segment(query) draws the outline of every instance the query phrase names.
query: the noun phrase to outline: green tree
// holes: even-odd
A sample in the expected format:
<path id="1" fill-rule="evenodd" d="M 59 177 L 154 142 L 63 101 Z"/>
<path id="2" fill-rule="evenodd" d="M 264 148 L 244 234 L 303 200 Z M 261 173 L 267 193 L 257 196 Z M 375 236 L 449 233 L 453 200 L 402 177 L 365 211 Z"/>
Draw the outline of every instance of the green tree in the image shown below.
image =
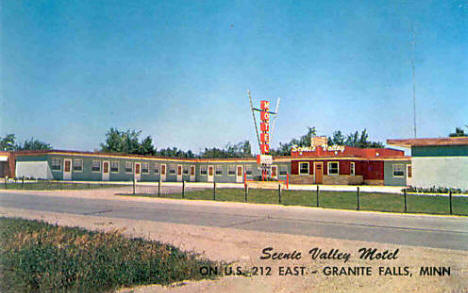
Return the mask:
<path id="1" fill-rule="evenodd" d="M 153 155 L 157 152 L 154 148 L 151 137 L 145 137 L 140 144 L 139 137 L 142 131 L 128 130 L 124 131 L 113 128 L 109 128 L 111 129 L 106 133 L 106 138 L 105 142 L 101 144 L 101 151 L 106 152 L 116 152 L 130 154 Z"/>
<path id="2" fill-rule="evenodd" d="M 468 133 L 465 133 L 465 132 L 462 128 L 456 127 L 455 132 L 449 134 L 449 137 L 463 137 L 468 136 Z"/>
<path id="3" fill-rule="evenodd" d="M 0 138 L 0 150 L 5 151 L 13 151 L 17 150 L 18 146 L 16 142 L 16 138 L 15 134 L 7 134 L 4 138 Z"/>
<path id="4" fill-rule="evenodd" d="M 18 145 L 18 150 L 51 150 L 52 148 L 52 146 L 39 140 L 32 138 L 30 140 L 26 140 L 23 145 Z"/>

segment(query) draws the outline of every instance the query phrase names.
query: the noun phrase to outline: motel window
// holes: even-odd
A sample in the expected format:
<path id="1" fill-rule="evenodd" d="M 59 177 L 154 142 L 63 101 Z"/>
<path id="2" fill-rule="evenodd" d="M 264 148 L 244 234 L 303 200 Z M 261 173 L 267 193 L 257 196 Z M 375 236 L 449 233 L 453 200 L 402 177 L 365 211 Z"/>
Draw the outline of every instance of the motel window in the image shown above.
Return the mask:
<path id="1" fill-rule="evenodd" d="M 215 170 L 215 174 L 218 175 L 222 175 L 223 173 L 223 169 L 222 165 L 216 165 Z"/>
<path id="2" fill-rule="evenodd" d="M 58 158 L 52 158 L 51 161 L 51 169 L 54 171 L 60 171 L 61 169 L 62 164 L 62 160 Z"/>
<path id="3" fill-rule="evenodd" d="M 200 174 L 203 175 L 207 175 L 207 166 L 201 166 L 200 169 Z"/>
<path id="4" fill-rule="evenodd" d="M 299 165 L 299 175 L 309 175 L 309 163 L 307 162 L 300 162 Z"/>
<path id="5" fill-rule="evenodd" d="M 169 164 L 169 174 L 173 175 L 176 174 L 176 165 L 171 164 L 170 166 Z"/>
<path id="6" fill-rule="evenodd" d="M 280 166 L 279 176 L 280 175 L 286 176 L 288 172 L 287 166 Z"/>
<path id="7" fill-rule="evenodd" d="M 118 173 L 119 171 L 119 162 L 117 161 L 111 161 L 110 165 L 110 169 L 112 173 Z"/>
<path id="8" fill-rule="evenodd" d="M 98 160 L 94 160 L 93 159 L 92 164 L 91 170 L 94 172 L 100 172 L 101 168 L 101 162 Z"/>
<path id="9" fill-rule="evenodd" d="M 155 174 L 159 174 L 160 166 L 158 163 L 154 163 L 153 168 L 153 170 Z"/>
<path id="10" fill-rule="evenodd" d="M 73 161 L 72 165 L 73 171 L 82 172 L 83 168 L 83 160 L 81 159 L 73 159 Z"/>
<path id="11" fill-rule="evenodd" d="M 189 167 L 188 166 L 184 166 L 183 169 L 183 173 L 184 175 L 188 175 L 189 173 Z"/>
<path id="12" fill-rule="evenodd" d="M 132 173 L 133 171 L 133 163 L 131 161 L 127 161 L 125 165 L 125 172 L 128 173 Z"/>
<path id="13" fill-rule="evenodd" d="M 228 168 L 228 175 L 235 175 L 236 171 L 235 173 L 235 166 L 233 165 L 229 165 Z"/>
<path id="14" fill-rule="evenodd" d="M 392 164 L 393 172 L 393 177 L 400 177 L 404 176 L 404 166 L 406 165 L 402 164 L 394 164 L 393 166 Z"/>
<path id="15" fill-rule="evenodd" d="M 245 173 L 248 175 L 252 175 L 252 166 L 246 166 L 245 169 Z"/>
<path id="16" fill-rule="evenodd" d="M 355 174 L 355 162 L 351 162 L 350 165 L 350 175 L 354 176 Z"/>
<path id="17" fill-rule="evenodd" d="M 338 175 L 339 173 L 339 163 L 337 162 L 328 162 L 328 175 Z"/>
<path id="18" fill-rule="evenodd" d="M 412 176 L 412 166 L 411 165 L 407 165 L 407 174 L 408 178 L 411 178 Z"/>
<path id="19" fill-rule="evenodd" d="M 149 172 L 149 164 L 147 163 L 142 163 L 141 167 L 142 169 L 142 174 L 148 174 Z"/>

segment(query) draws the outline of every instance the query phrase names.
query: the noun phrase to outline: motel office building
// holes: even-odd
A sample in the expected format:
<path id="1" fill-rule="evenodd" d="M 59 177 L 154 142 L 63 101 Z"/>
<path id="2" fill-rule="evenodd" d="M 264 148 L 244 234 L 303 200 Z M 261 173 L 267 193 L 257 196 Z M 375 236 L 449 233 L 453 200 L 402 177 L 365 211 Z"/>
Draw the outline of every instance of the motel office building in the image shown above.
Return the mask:
<path id="1" fill-rule="evenodd" d="M 11 168 L 9 177 L 59 180 L 72 181 L 131 181 L 135 179 L 142 182 L 183 182 L 200 182 L 243 183 L 245 175 L 247 180 L 259 180 L 261 172 L 255 158 L 219 159 L 182 159 L 109 153 L 82 152 L 51 150 L 49 151 L 27 151 L 11 153 L 10 158 L 14 163 L 10 161 Z M 404 152 L 390 149 L 366 149 L 338 146 L 327 146 L 323 145 L 309 148 L 294 148 L 290 156 L 273 158 L 272 172 L 271 177 L 275 180 L 288 180 L 292 184 L 310 184 L 355 185 L 362 184 L 375 185 L 406 186 L 409 173 L 410 158 L 404 156 Z"/>

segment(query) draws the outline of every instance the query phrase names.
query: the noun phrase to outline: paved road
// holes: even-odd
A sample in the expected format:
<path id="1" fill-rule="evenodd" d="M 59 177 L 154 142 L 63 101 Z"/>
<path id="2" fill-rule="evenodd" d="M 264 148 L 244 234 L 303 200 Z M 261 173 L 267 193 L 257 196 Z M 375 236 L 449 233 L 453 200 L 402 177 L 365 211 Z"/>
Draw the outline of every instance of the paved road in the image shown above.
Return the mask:
<path id="1" fill-rule="evenodd" d="M 293 207 L 280 207 L 235 204 L 234 205 L 219 203 L 205 204 L 197 202 L 171 201 L 132 201 L 117 199 L 87 199 L 51 196 L 37 196 L 33 194 L 8 193 L 2 192 L 0 196 L 0 207 L 7 207 L 86 215 L 98 215 L 110 217 L 209 226 L 222 227 L 269 232 L 273 232 L 353 240 L 372 241 L 376 242 L 464 250 L 468 250 L 468 217 L 453 217 L 402 215 Z"/>

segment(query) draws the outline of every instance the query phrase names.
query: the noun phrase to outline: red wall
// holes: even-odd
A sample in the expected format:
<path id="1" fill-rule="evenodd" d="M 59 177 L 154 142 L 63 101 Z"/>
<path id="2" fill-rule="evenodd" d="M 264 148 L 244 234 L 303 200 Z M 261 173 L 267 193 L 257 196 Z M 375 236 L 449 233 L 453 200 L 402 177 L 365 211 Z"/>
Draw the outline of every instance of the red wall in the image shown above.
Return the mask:
<path id="1" fill-rule="evenodd" d="M 355 161 L 355 175 L 362 175 L 364 179 L 373 179 L 384 180 L 384 161 Z M 323 162 L 323 174 L 328 176 L 328 162 L 339 162 L 339 175 L 350 175 L 350 163 L 354 161 L 346 160 L 328 160 L 319 162 Z M 299 161 L 291 161 L 291 174 L 298 175 L 298 168 L 299 162 L 309 162 L 310 166 L 310 170 L 309 174 L 313 176 L 314 166 L 314 160 L 301 160 Z"/>

